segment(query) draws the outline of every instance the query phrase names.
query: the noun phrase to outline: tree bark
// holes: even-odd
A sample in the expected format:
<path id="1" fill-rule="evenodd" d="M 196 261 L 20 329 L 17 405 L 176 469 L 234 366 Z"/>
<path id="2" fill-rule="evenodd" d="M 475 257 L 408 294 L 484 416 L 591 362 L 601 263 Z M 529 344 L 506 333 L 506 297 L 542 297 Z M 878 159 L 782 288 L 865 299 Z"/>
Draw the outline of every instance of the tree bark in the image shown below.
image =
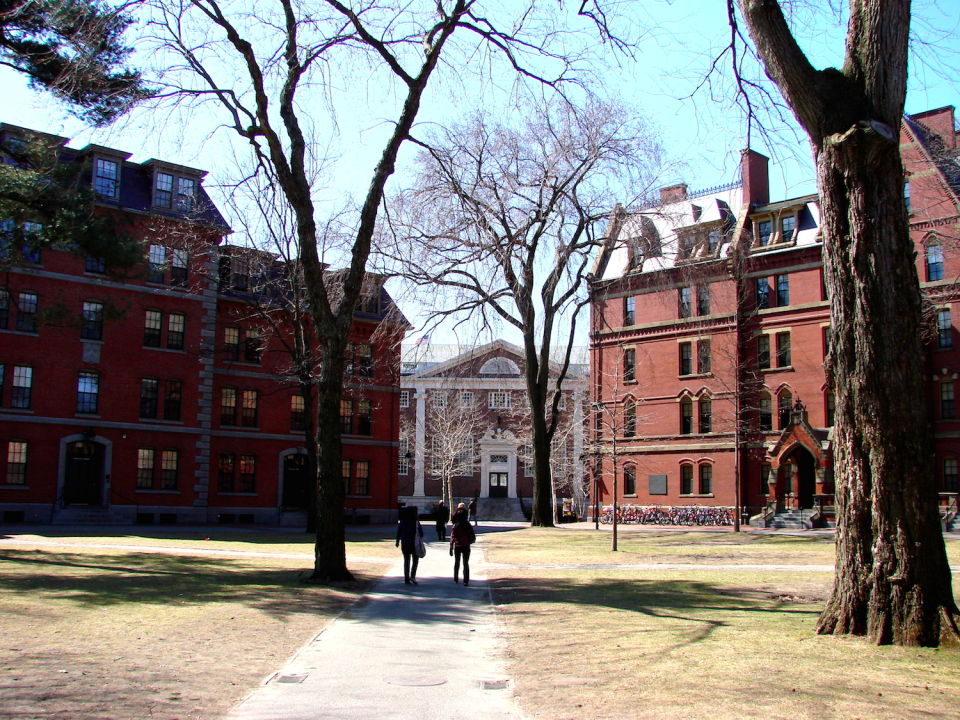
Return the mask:
<path id="1" fill-rule="evenodd" d="M 910 0 L 855 0 L 851 2 L 844 69 L 814 70 L 794 40 L 778 4 L 772 0 L 742 0 L 740 7 L 769 76 L 774 80 L 809 136 L 817 165 L 825 280 L 830 296 L 833 345 L 827 363 L 827 376 L 836 394 L 837 410 L 833 446 L 837 511 L 837 564 L 833 592 L 817 626 L 818 633 L 867 635 L 877 643 L 936 646 L 943 631 L 956 632 L 952 582 L 939 521 L 930 432 L 924 408 L 919 284 L 903 195 L 903 174 L 897 137 L 905 102 Z"/>

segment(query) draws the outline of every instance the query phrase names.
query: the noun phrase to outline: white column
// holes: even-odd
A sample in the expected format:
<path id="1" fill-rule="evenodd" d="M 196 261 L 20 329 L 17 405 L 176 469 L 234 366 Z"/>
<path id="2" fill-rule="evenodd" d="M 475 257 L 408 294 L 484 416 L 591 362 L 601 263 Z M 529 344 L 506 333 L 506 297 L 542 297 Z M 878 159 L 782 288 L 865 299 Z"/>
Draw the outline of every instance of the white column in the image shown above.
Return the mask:
<path id="1" fill-rule="evenodd" d="M 517 453 L 515 449 L 514 450 L 506 453 L 508 458 L 508 498 L 518 498 L 517 489 Z"/>
<path id="2" fill-rule="evenodd" d="M 423 386 L 419 385 L 415 387 L 416 411 L 415 450 L 415 476 L 414 497 L 425 497 L 425 404 L 426 392 Z"/>

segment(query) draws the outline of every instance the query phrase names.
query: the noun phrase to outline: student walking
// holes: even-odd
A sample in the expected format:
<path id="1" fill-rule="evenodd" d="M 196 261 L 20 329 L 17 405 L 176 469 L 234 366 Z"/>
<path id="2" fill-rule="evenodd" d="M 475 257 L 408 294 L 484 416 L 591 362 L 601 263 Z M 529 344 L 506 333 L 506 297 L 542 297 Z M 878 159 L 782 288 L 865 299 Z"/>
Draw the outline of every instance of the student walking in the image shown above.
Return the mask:
<path id="1" fill-rule="evenodd" d="M 469 563 L 471 544 L 476 540 L 476 535 L 465 514 L 458 513 L 451 533 L 450 554 L 455 557 L 454 570 L 454 582 L 459 583 L 459 571 L 461 558 L 463 562 L 463 586 L 469 585 L 470 574 Z"/>
<path id="2" fill-rule="evenodd" d="M 416 548 L 418 539 L 422 544 L 423 529 L 418 519 L 418 507 L 402 507 L 400 511 L 400 518 L 398 523 L 396 545 L 400 547 L 404 558 L 404 574 L 405 584 L 417 585 L 416 576 L 419 560 L 419 555 Z"/>
<path id="3" fill-rule="evenodd" d="M 446 525 L 450 518 L 450 509 L 445 505 L 443 500 L 440 500 L 437 507 L 436 514 L 436 530 L 439 541 L 446 541 Z"/>
<path id="4" fill-rule="evenodd" d="M 478 508 L 477 501 L 476 497 L 470 500 L 468 507 L 469 519 L 473 523 L 474 527 L 477 527 L 477 512 Z"/>

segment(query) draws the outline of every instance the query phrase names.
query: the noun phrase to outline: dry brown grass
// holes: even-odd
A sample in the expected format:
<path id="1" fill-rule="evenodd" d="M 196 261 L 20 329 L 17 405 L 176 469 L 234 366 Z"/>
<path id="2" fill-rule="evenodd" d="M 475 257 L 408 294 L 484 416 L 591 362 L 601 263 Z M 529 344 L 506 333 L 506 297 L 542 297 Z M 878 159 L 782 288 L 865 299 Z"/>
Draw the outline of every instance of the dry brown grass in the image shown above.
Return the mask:
<path id="1" fill-rule="evenodd" d="M 4 627 L 0 647 L 0 718 L 23 720 L 31 718 L 209 720 L 220 716 L 284 662 L 338 613 L 348 606 L 390 565 L 350 563 L 358 581 L 338 588 L 315 587 L 301 582 L 311 566 L 311 543 L 305 535 L 263 544 L 232 533 L 224 539 L 126 536 L 106 538 L 99 548 L 81 548 L 98 540 L 88 535 L 61 538 L 68 546 L 27 549 L 27 538 L 16 548 L 0 546 L 0 627 Z M 258 556 L 202 557 L 175 554 L 178 548 L 188 553 L 198 542 L 201 547 L 275 553 L 289 550 L 305 559 L 282 559 Z M 350 556 L 377 557 L 381 545 L 397 553 L 389 539 L 365 533 L 351 547 Z M 129 552 L 114 548 L 118 544 L 154 545 L 171 548 L 174 554 Z"/>
<path id="2" fill-rule="evenodd" d="M 708 571 L 692 569 L 672 571 L 503 569 L 489 572 L 509 648 L 510 666 L 520 703 L 530 715 L 554 719 L 661 718 L 727 720 L 770 717 L 843 719 L 957 718 L 960 699 L 959 655 L 957 651 L 876 647 L 860 639 L 815 636 L 813 628 L 833 580 L 831 573 L 739 570 Z M 721 564 L 717 553 L 731 553 L 745 564 L 831 564 L 833 539 L 681 534 L 627 538 L 623 553 L 609 553 L 609 533 L 534 530 L 487 535 L 482 538 L 487 559 L 513 565 L 535 558 L 542 564 L 618 562 L 623 564 L 656 562 Z M 950 541 L 950 554 L 955 557 L 959 543 Z"/>

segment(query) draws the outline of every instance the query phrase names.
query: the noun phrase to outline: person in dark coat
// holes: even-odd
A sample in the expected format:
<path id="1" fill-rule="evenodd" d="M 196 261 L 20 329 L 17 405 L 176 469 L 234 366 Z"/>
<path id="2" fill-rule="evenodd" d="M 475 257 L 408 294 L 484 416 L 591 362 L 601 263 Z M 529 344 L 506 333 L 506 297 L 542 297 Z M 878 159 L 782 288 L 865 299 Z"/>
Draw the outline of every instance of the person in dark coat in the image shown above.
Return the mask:
<path id="1" fill-rule="evenodd" d="M 419 560 L 415 545 L 417 534 L 421 539 L 423 535 L 423 529 L 418 519 L 418 509 L 414 507 L 402 507 L 400 511 L 397 533 L 396 545 L 400 547 L 404 558 L 404 572 L 405 584 L 417 585 L 416 576 Z"/>
<path id="2" fill-rule="evenodd" d="M 458 513 L 451 533 L 450 552 L 455 558 L 454 571 L 454 582 L 459 583 L 459 569 L 462 558 L 463 564 L 463 572 L 464 586 L 468 586 L 470 577 L 469 562 L 471 547 L 476 538 L 474 530 L 470 524 L 466 513 Z"/>
<path id="3" fill-rule="evenodd" d="M 474 527 L 477 527 L 477 515 L 478 507 L 477 498 L 475 497 L 469 502 L 468 508 L 469 520 L 473 522 Z"/>
<path id="4" fill-rule="evenodd" d="M 465 504 L 461 502 L 458 505 L 456 510 L 453 515 L 452 520 L 454 526 L 461 519 L 467 521 L 468 515 Z"/>
<path id="5" fill-rule="evenodd" d="M 436 512 L 436 530 L 439 541 L 446 541 L 446 525 L 450 518 L 450 509 L 445 505 L 443 500 L 440 500 Z"/>

